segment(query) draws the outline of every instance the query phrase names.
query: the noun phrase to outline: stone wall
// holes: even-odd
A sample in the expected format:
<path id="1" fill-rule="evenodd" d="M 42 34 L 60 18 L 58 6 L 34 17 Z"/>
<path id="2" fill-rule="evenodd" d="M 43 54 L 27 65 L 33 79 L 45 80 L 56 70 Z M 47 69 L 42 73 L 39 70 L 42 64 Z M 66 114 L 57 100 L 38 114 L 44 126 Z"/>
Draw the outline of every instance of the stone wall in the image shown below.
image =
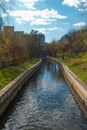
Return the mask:
<path id="1" fill-rule="evenodd" d="M 26 71 L 25 72 L 21 74 L 15 79 L 4 88 L 0 91 L 0 116 L 1 116 L 10 103 L 16 95 L 18 92 L 24 85 L 28 80 L 39 68 L 41 64 L 41 60 L 40 62 L 36 64 Z"/>
<path id="2" fill-rule="evenodd" d="M 84 113 L 87 118 L 87 85 L 73 73 L 65 64 L 56 59 L 48 57 L 48 60 L 54 62 L 55 62 L 59 64 L 65 79 L 74 97 L 79 106 Z"/>

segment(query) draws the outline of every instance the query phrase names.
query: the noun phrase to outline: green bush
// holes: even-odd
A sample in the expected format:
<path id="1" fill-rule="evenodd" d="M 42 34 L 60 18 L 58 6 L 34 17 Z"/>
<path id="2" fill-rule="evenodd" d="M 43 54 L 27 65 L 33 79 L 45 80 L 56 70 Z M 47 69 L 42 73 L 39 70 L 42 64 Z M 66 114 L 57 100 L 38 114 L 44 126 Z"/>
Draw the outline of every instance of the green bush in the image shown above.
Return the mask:
<path id="1" fill-rule="evenodd" d="M 27 60 L 29 61 L 24 62 L 24 64 L 20 67 L 17 66 L 8 68 L 1 70 L 0 71 L 0 89 L 2 89 L 4 87 L 14 79 L 20 74 L 29 68 L 33 65 L 37 63 L 39 60 L 38 58 L 32 58 L 32 60 Z"/>
<path id="2" fill-rule="evenodd" d="M 61 60 L 72 70 L 75 74 L 87 84 L 87 53 L 81 53 L 79 57 L 76 57 L 68 59 L 63 59 L 65 60 L 61 59 L 59 60 Z"/>

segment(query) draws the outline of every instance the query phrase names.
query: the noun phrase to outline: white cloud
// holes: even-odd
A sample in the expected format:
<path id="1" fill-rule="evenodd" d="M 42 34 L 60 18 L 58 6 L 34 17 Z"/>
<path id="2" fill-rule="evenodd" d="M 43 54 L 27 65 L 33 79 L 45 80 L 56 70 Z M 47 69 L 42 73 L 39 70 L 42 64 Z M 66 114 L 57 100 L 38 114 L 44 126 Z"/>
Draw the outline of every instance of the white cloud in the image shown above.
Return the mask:
<path id="1" fill-rule="evenodd" d="M 81 6 L 82 4 L 84 7 L 87 6 L 87 0 L 65 0 L 61 3 L 64 5 L 67 5 L 71 7 L 76 7 L 77 8 Z"/>
<path id="2" fill-rule="evenodd" d="M 78 0 L 64 0 L 62 4 L 65 5 L 71 6 L 72 7 L 73 6 L 78 7 L 80 5 L 80 1 Z"/>
<path id="3" fill-rule="evenodd" d="M 35 10 L 33 9 L 35 9 L 34 4 L 35 3 L 24 3 L 24 6 L 28 8 L 29 9 Z"/>
<path id="4" fill-rule="evenodd" d="M 48 31 L 60 30 L 62 30 L 62 28 L 54 27 L 50 28 L 48 28 Z"/>
<path id="5" fill-rule="evenodd" d="M 35 9 L 35 7 L 34 7 L 37 2 L 40 2 L 44 0 L 19 0 L 19 2 L 23 3 L 23 5 L 29 9 Z"/>
<path id="6" fill-rule="evenodd" d="M 38 28 L 34 29 L 42 33 L 46 33 L 52 31 L 58 30 L 62 31 L 64 29 L 56 27 L 51 27 L 53 28 Z"/>
<path id="7" fill-rule="evenodd" d="M 82 8 L 84 9 L 79 8 L 78 10 L 81 12 L 86 12 L 87 10 L 87 8 Z"/>
<path id="8" fill-rule="evenodd" d="M 80 12 L 84 12 L 85 10 L 80 8 L 78 9 Z"/>
<path id="9" fill-rule="evenodd" d="M 2 14 L 2 17 L 7 17 L 7 14 Z"/>
<path id="10" fill-rule="evenodd" d="M 73 24 L 73 26 L 79 27 L 86 26 L 86 23 L 84 22 L 81 22 Z"/>
<path id="11" fill-rule="evenodd" d="M 38 12 L 39 14 L 39 16 L 40 14 L 42 18 L 52 18 L 65 19 L 66 17 L 67 16 L 63 16 L 59 14 L 58 13 L 56 10 L 52 9 L 50 10 L 46 9 Z"/>
<path id="12" fill-rule="evenodd" d="M 19 24 L 22 24 L 24 22 L 30 22 L 30 25 L 44 25 L 51 24 L 51 23 L 56 21 L 58 19 L 65 19 L 68 17 L 59 14 L 57 11 L 58 10 L 51 9 L 47 9 L 39 10 L 35 8 L 35 4 L 38 2 L 42 2 L 45 0 L 18 0 L 20 5 L 23 5 L 23 10 L 16 10 L 16 7 L 14 11 L 10 11 L 8 12 L 10 16 L 14 17 Z M 4 1 L 8 1 L 10 0 L 6 0 Z M 5 16 L 4 14 L 3 17 Z"/>
<path id="13" fill-rule="evenodd" d="M 27 2 L 31 3 L 35 3 L 40 1 L 44 1 L 42 0 L 17 0 L 23 3 L 29 3 Z"/>
<path id="14" fill-rule="evenodd" d="M 4 0 L 2 1 L 9 2 L 9 0 L 8 0 Z"/>
<path id="15" fill-rule="evenodd" d="M 50 9 L 45 9 L 43 10 L 18 10 L 9 12 L 9 15 L 13 16 L 11 17 L 16 17 L 16 21 L 20 24 L 23 22 L 21 21 L 26 21 L 24 22 L 28 21 L 32 24 L 30 25 L 45 25 L 50 24 L 55 21 L 57 20 L 55 19 L 64 19 L 68 17 L 60 15 L 57 11 L 53 9 L 49 10 Z"/>
<path id="16" fill-rule="evenodd" d="M 12 12 L 10 10 L 6 10 L 7 14 L 8 13 Z"/>
<path id="17" fill-rule="evenodd" d="M 48 28 L 49 32 L 50 31 L 58 30 L 58 27 L 54 27 L 52 28 Z"/>
<path id="18" fill-rule="evenodd" d="M 52 23 L 50 21 L 46 21 L 46 19 L 40 18 L 36 18 L 38 19 L 34 19 L 34 21 L 31 21 L 31 25 L 47 25 Z"/>
<path id="19" fill-rule="evenodd" d="M 46 33 L 46 28 L 38 28 L 34 29 L 37 30 L 37 31 L 42 33 Z"/>
<path id="20" fill-rule="evenodd" d="M 20 24 L 22 24 L 22 22 L 20 18 L 16 18 L 16 21 Z"/>

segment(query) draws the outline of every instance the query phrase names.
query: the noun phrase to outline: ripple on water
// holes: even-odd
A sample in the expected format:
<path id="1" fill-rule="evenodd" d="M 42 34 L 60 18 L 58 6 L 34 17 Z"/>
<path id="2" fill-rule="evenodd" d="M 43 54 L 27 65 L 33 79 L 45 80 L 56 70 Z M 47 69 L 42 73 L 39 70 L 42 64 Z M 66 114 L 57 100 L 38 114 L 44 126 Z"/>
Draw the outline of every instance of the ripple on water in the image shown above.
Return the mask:
<path id="1" fill-rule="evenodd" d="M 42 69 L 29 81 L 18 96 L 17 95 L 17 100 L 15 101 L 15 105 L 11 105 L 10 110 L 10 111 L 6 117 L 1 123 L 2 125 L 0 130 L 87 130 L 87 122 L 84 117 L 75 101 L 74 100 L 66 84 L 60 71 L 58 66 L 56 65 L 56 71 L 53 67 L 52 69 L 52 65 L 51 63 L 51 67 L 47 65 L 43 65 Z M 53 66 L 54 68 L 55 66 L 54 64 Z"/>

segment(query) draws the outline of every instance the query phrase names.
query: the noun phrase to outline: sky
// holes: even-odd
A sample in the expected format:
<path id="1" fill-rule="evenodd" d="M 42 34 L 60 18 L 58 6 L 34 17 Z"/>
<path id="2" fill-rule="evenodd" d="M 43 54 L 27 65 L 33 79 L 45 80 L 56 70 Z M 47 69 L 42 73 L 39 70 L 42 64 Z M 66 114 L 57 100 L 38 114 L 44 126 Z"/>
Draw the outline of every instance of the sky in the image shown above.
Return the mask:
<path id="1" fill-rule="evenodd" d="M 32 29 L 36 30 L 39 32 L 44 34 L 46 38 L 46 42 L 50 42 L 55 39 L 55 40 L 59 40 L 63 35 L 74 29 L 76 29 L 76 30 L 84 27 L 87 23 L 87 17 L 83 16 L 83 14 L 86 14 L 87 16 L 87 0 L 2 0 L 6 3 L 7 7 L 6 9 L 9 15 L 9 22 L 7 19 L 7 14 L 5 13 L 2 14 L 2 16 L 4 20 L 5 25 L 7 25 L 14 26 L 16 31 L 23 31 L 26 33 L 30 33 Z"/>

